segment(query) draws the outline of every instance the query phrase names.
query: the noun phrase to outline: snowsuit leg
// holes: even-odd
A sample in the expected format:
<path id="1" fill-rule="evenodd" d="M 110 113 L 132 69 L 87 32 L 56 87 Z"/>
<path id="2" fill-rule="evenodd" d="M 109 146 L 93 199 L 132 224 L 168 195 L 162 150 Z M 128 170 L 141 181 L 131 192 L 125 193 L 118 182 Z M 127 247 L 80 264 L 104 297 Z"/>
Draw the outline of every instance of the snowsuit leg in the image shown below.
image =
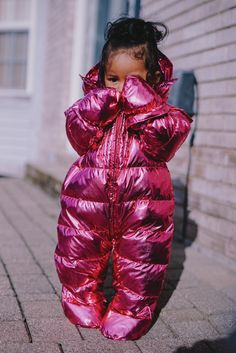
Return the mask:
<path id="1" fill-rule="evenodd" d="M 73 196 L 68 196 L 70 190 L 69 185 L 61 196 L 61 211 L 58 220 L 57 230 L 58 236 L 58 242 L 54 254 L 55 264 L 59 279 L 62 284 L 61 298 L 61 302 L 65 315 L 73 324 L 77 324 L 84 327 L 99 327 L 103 315 L 106 309 L 106 299 L 102 291 L 103 283 L 109 259 L 112 246 L 108 236 L 108 212 L 106 204 L 101 202 L 95 203 L 91 201 L 80 199 Z M 75 182 L 79 183 L 82 178 L 78 178 Z M 72 183 L 71 183 L 73 190 L 76 190 Z M 64 185 L 68 184 L 65 181 Z"/>
<path id="2" fill-rule="evenodd" d="M 123 226 L 124 231 L 115 243 L 113 254 L 113 282 L 116 292 L 112 300 L 102 321 L 101 331 L 104 336 L 117 340 L 134 340 L 139 338 L 149 330 L 153 321 L 154 315 L 164 282 L 165 274 L 167 269 L 171 251 L 171 244 L 174 228 L 173 220 L 174 200 L 141 200 L 136 203 L 135 209 L 130 212 L 126 209 L 127 221 Z"/>

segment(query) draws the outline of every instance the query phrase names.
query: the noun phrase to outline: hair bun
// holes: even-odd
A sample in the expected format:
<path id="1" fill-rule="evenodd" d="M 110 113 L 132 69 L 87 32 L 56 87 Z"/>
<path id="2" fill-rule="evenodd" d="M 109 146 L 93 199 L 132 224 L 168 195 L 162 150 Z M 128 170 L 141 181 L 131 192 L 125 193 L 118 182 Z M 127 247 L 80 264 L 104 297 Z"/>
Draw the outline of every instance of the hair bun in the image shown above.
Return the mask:
<path id="1" fill-rule="evenodd" d="M 168 33 L 168 29 L 163 23 L 157 22 L 144 21 L 144 20 L 137 18 L 122 17 L 117 20 L 113 22 L 108 22 L 105 32 L 105 37 L 106 41 L 118 42 L 122 41 L 122 42 L 136 45 L 141 44 L 148 42 L 154 42 L 158 43 L 165 38 Z M 164 28 L 164 31 L 159 30 L 156 26 L 160 26 Z"/>

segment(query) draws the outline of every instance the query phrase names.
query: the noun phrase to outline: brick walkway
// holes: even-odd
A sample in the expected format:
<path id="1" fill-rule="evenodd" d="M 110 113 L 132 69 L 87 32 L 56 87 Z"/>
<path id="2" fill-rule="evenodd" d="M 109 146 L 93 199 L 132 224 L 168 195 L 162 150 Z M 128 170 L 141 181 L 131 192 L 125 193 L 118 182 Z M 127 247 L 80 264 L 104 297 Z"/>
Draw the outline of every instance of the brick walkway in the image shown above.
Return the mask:
<path id="1" fill-rule="evenodd" d="M 114 341 L 104 338 L 97 329 L 78 329 L 64 316 L 60 302 L 61 285 L 56 274 L 53 257 L 57 239 L 56 230 L 56 223 L 60 208 L 58 198 L 54 199 L 26 180 L 13 178 L 0 178 L 0 244 L 0 353 L 111 353 L 202 353 L 215 352 L 224 353 L 234 351 L 227 348 L 230 336 L 235 345 L 235 336 L 230 334 L 235 328 L 236 306 L 236 273 L 231 269 L 218 263 L 214 259 L 198 252 L 194 246 L 185 247 L 173 242 L 172 257 L 168 272 L 166 284 L 160 303 L 161 312 L 157 321 L 147 335 L 136 341 Z M 110 290 L 108 278 L 106 292 L 109 297 Z"/>

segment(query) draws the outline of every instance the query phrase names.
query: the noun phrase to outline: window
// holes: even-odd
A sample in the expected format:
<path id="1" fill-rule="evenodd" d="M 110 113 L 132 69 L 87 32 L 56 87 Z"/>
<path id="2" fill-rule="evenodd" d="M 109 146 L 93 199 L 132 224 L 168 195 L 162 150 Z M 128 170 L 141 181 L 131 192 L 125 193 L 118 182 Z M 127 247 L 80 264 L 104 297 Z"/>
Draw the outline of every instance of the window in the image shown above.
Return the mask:
<path id="1" fill-rule="evenodd" d="M 32 9 L 34 0 L 0 0 L 0 94 L 8 94 L 20 92 L 27 92 L 29 83 L 28 77 L 29 75 L 30 53 L 30 39 L 32 28 L 32 16 L 33 12 Z"/>

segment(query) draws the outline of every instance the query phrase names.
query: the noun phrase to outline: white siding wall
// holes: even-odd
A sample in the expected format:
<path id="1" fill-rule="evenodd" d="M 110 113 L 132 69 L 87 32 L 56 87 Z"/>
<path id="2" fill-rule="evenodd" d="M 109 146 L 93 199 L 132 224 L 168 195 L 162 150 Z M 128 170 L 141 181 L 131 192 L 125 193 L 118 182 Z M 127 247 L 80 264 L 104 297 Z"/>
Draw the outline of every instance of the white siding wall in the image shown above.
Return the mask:
<path id="1" fill-rule="evenodd" d="M 41 109 L 41 78 L 43 75 L 44 37 L 46 22 L 45 24 L 45 0 L 41 1 L 35 1 L 35 8 L 34 8 L 30 38 L 29 58 L 28 83 L 29 83 L 27 93 L 21 94 L 11 92 L 0 95 L 0 175 L 11 175 L 18 176 L 23 175 L 25 162 L 35 158 L 37 153 L 38 133 Z"/>

